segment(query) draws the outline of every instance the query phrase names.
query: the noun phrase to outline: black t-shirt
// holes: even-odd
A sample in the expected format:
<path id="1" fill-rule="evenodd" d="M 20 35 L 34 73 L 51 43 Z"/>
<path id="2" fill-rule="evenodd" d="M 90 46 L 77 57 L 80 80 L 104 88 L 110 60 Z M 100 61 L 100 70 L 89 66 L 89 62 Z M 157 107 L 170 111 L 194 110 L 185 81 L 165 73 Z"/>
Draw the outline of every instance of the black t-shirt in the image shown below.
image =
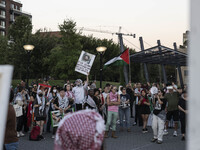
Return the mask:
<path id="1" fill-rule="evenodd" d="M 126 95 L 120 94 L 120 107 L 125 108 L 129 107 L 129 104 L 125 104 L 126 101 L 130 100 L 130 98 L 129 94 L 124 94 Z"/>
<path id="2" fill-rule="evenodd" d="M 155 98 L 155 104 L 153 112 L 153 114 L 157 115 L 163 110 L 165 110 L 167 101 L 165 98 L 163 98 L 159 99 L 163 102 L 162 106 L 161 103 L 160 105 L 157 98 Z"/>
<path id="3" fill-rule="evenodd" d="M 134 100 L 134 95 L 132 89 L 128 88 L 126 90 L 127 94 L 129 94 L 130 98 L 129 100 L 132 101 Z"/>
<path id="4" fill-rule="evenodd" d="M 179 106 L 185 110 L 187 110 L 187 101 L 182 98 L 181 97 L 178 103 Z M 180 111 L 180 116 L 184 116 L 186 114 L 182 111 Z"/>
<path id="5" fill-rule="evenodd" d="M 55 97 L 53 104 L 56 104 L 57 107 L 59 107 L 59 104 L 58 97 Z"/>

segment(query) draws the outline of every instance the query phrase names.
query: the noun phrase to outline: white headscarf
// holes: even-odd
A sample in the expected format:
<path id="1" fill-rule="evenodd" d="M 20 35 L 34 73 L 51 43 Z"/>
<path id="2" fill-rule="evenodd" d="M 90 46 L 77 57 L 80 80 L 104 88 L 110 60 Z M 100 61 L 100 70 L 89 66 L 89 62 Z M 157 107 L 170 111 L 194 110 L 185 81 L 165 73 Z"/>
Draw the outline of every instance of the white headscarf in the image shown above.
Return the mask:
<path id="1" fill-rule="evenodd" d="M 37 93 L 37 97 L 36 95 L 38 104 L 42 104 L 41 105 L 39 108 L 39 115 L 42 115 L 45 107 L 45 100 L 44 96 L 40 97 L 39 98 L 39 93 L 43 93 L 42 92 L 40 89 Z"/>

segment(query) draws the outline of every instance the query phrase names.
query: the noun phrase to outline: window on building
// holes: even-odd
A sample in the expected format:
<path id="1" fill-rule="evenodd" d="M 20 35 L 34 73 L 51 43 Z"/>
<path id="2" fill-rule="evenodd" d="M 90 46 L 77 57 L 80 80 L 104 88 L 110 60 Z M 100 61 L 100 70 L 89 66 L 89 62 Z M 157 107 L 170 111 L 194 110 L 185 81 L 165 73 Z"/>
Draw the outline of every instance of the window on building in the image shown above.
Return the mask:
<path id="1" fill-rule="evenodd" d="M 0 34 L 3 36 L 5 36 L 5 31 L 1 31 Z"/>
<path id="2" fill-rule="evenodd" d="M 14 4 L 11 4 L 11 8 L 14 9 Z"/>
<path id="3" fill-rule="evenodd" d="M 188 70 L 184 70 L 184 76 L 188 76 Z"/>
<path id="4" fill-rule="evenodd" d="M 1 26 L 4 27 L 5 27 L 5 21 L 1 21 Z"/>
<path id="5" fill-rule="evenodd" d="M 3 0 L 1 0 L 1 4 L 5 4 L 4 5 L 7 3 Z"/>
<path id="6" fill-rule="evenodd" d="M 5 16 L 5 11 L 1 10 L 0 13 L 1 16 Z"/>

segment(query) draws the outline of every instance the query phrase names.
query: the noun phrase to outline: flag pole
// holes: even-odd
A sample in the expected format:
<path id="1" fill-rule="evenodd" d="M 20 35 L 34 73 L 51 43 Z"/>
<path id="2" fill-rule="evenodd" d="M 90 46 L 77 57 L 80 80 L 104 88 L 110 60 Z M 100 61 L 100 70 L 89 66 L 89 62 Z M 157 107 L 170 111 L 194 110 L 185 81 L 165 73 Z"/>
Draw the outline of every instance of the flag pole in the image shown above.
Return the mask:
<path id="1" fill-rule="evenodd" d="M 129 52 L 129 81 L 131 81 L 131 68 L 130 55 L 130 50 L 128 50 Z"/>

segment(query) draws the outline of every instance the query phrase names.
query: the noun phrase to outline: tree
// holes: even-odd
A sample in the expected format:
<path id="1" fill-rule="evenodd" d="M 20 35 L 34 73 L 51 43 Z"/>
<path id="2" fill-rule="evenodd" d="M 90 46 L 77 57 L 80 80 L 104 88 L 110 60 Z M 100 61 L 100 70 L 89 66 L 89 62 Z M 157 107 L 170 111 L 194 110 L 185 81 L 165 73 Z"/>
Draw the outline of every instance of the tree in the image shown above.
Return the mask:
<path id="1" fill-rule="evenodd" d="M 35 47 L 31 54 L 31 63 L 30 67 L 31 77 L 37 79 L 43 77 L 41 78 L 48 77 L 51 73 L 51 69 L 49 63 L 52 60 L 49 60 L 49 55 L 51 54 L 51 50 L 55 48 L 56 47 L 58 42 L 58 38 L 54 36 L 51 36 L 49 32 L 48 31 L 40 32 L 43 30 L 38 30 L 32 37 L 30 41 Z"/>
<path id="2" fill-rule="evenodd" d="M 27 59 L 27 55 L 24 49 L 23 50 L 23 45 L 27 44 L 31 44 L 29 41 L 32 35 L 32 25 L 31 21 L 28 17 L 24 16 L 18 16 L 15 21 L 10 27 L 8 36 L 10 41 L 11 41 L 9 45 L 9 51 L 10 63 L 15 66 L 14 75 L 17 78 L 25 79 L 26 77 L 26 71 Z"/>
<path id="3" fill-rule="evenodd" d="M 6 37 L 2 36 L 0 36 L 0 64 L 5 64 L 9 63 L 8 58 L 8 41 Z"/>
<path id="4" fill-rule="evenodd" d="M 68 20 L 64 20 L 63 24 L 59 25 L 60 33 L 61 33 L 61 37 L 59 40 L 58 46 L 51 50 L 51 52 L 49 61 L 51 68 L 51 74 L 55 77 L 61 79 L 72 79 L 76 78 L 77 74 L 74 70 L 78 59 L 81 52 L 82 48 L 80 41 L 80 33 L 77 33 L 76 27 L 76 23 L 72 20 L 66 19 Z"/>

